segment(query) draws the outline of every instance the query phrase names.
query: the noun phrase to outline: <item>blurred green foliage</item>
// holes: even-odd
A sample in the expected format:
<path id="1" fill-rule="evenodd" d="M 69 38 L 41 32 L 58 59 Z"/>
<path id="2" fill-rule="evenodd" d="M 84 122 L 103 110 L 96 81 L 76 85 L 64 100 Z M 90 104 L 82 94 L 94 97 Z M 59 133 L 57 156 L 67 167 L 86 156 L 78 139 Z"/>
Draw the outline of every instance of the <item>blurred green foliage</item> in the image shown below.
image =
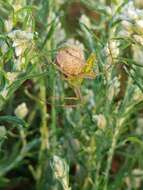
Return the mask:
<path id="1" fill-rule="evenodd" d="M 0 0 L 0 190 L 21 190 L 25 189 L 30 190 L 57 190 L 61 189 L 66 190 L 132 190 L 143 189 L 143 71 L 142 67 L 143 53 L 143 11 L 141 2 L 137 1 L 118 0 L 110 1 L 102 0 L 98 1 L 88 0 L 12 0 Z M 93 65 L 96 78 L 92 80 L 85 80 L 81 86 L 81 90 L 84 101 L 69 99 L 75 96 L 73 90 L 68 84 L 54 64 L 56 53 L 65 43 L 79 46 L 84 50 L 86 59 L 92 53 L 96 53 L 96 60 Z"/>

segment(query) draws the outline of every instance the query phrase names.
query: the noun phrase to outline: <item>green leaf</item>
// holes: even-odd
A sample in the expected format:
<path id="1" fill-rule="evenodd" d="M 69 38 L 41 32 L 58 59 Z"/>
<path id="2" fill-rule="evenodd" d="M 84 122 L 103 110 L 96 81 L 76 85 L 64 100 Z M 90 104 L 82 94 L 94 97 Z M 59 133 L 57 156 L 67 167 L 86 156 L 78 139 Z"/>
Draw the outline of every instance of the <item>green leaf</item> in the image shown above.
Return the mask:
<path id="1" fill-rule="evenodd" d="M 4 22 L 2 18 L 0 16 L 0 32 L 2 33 L 4 30 Z"/>
<path id="2" fill-rule="evenodd" d="M 48 32 L 46 36 L 42 45 L 41 44 L 41 48 L 43 48 L 48 40 L 51 39 L 51 38 L 55 31 L 57 24 L 56 20 L 54 19 L 51 23 L 50 25 L 52 26 L 50 27 Z"/>
<path id="3" fill-rule="evenodd" d="M 135 143 L 141 145 L 143 148 L 143 141 L 142 141 L 136 137 L 130 136 L 132 137 L 128 137 L 125 141 L 125 142 L 129 141 L 133 143 Z"/>
<path id="4" fill-rule="evenodd" d="M 5 189 L 6 187 L 5 188 L 6 184 L 10 183 L 10 180 L 4 177 L 0 177 L 0 188 L 1 188 Z"/>
<path id="5" fill-rule="evenodd" d="M 47 70 L 46 72 L 40 73 L 31 74 L 21 77 L 13 83 L 8 87 L 8 96 L 9 98 L 12 94 L 13 96 L 13 94 L 26 80 L 35 78 L 47 76 L 48 74 Z"/>
<path id="6" fill-rule="evenodd" d="M 5 72 L 0 71 L 0 91 L 2 91 L 5 87 L 6 83 L 6 79 L 4 73 Z"/>
<path id="7" fill-rule="evenodd" d="M 5 116 L 0 116 L 0 122 L 4 122 L 13 123 L 24 126 L 25 128 L 27 126 L 26 122 L 23 120 L 15 116 L 7 115 Z"/>

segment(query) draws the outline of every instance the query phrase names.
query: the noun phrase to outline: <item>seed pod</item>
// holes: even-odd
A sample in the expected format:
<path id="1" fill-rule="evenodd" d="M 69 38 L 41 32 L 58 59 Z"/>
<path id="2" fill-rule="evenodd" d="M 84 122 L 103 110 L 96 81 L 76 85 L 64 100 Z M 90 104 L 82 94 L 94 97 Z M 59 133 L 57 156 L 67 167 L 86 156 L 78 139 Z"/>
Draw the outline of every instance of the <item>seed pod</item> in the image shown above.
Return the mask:
<path id="1" fill-rule="evenodd" d="M 65 75 L 70 76 L 75 76 L 83 72 L 82 71 L 82 70 L 85 64 L 85 60 L 83 51 L 76 46 L 71 46 L 73 47 L 69 47 L 61 48 L 58 52 L 56 58 L 56 63 L 59 67 L 60 69 Z"/>

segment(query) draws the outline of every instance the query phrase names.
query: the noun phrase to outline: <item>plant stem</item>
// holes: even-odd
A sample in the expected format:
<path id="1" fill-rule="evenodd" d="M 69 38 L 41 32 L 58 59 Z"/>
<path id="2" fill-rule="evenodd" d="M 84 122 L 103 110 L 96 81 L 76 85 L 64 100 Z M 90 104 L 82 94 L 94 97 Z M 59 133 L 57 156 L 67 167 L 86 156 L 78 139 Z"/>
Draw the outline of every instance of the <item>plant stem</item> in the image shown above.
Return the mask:
<path id="1" fill-rule="evenodd" d="M 41 80 L 40 93 L 40 98 L 42 99 L 41 106 L 41 126 L 40 130 L 41 134 L 41 153 L 49 147 L 48 137 L 48 133 L 47 120 L 47 113 L 46 98 L 46 90 L 45 83 L 45 79 L 43 79 Z"/>
<path id="2" fill-rule="evenodd" d="M 95 183 L 93 187 L 93 189 L 99 190 L 97 189 L 99 189 L 100 177 L 100 172 L 101 164 L 101 160 L 98 160 L 98 162 L 96 170 L 96 176 Z"/>
<path id="3" fill-rule="evenodd" d="M 47 115 L 46 98 L 46 93 L 45 80 L 43 77 L 40 82 L 40 92 L 39 96 L 42 101 L 40 103 L 41 119 L 40 131 L 41 135 L 41 145 L 39 153 L 39 164 L 37 170 L 37 183 L 36 188 L 39 190 L 40 190 L 40 183 L 42 175 L 43 168 L 43 164 L 41 163 L 45 163 L 44 160 L 45 155 L 46 151 L 49 147 L 48 135 L 49 133 L 48 134 L 47 119 Z"/>
<path id="4" fill-rule="evenodd" d="M 108 153 L 107 166 L 105 172 L 105 182 L 104 189 L 102 190 L 107 190 L 107 187 L 109 179 L 109 174 L 112 162 L 113 157 L 116 147 L 116 146 L 118 139 L 121 126 L 122 125 L 117 125 L 115 129 L 115 131 L 112 139 L 112 143 Z"/>
<path id="5" fill-rule="evenodd" d="M 56 141 L 56 113 L 55 104 L 55 100 L 56 99 L 52 98 L 52 111 L 51 115 L 52 123 L 51 128 L 54 135 L 53 136 L 53 141 L 54 139 L 53 143 L 57 142 Z M 53 75 L 53 91 L 52 94 L 54 98 L 55 95 L 55 79 Z"/>

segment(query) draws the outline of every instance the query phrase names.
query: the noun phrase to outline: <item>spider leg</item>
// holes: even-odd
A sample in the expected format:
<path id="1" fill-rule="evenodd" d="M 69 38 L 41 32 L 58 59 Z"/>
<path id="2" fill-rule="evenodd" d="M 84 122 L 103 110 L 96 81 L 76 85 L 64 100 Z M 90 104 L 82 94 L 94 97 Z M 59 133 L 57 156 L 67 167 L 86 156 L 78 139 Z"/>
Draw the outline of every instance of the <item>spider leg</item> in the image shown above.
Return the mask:
<path id="1" fill-rule="evenodd" d="M 72 100 L 77 100 L 77 97 L 68 97 L 56 96 L 52 96 L 48 98 L 53 99 L 55 99 L 59 100 L 59 99 Z"/>
<path id="2" fill-rule="evenodd" d="M 47 99 L 47 104 L 53 105 L 51 100 L 54 99 L 61 100 L 59 99 L 64 100 L 73 100 L 75 101 L 82 100 L 82 96 L 80 90 L 80 88 L 78 87 L 72 87 L 74 90 L 76 97 L 65 97 L 55 96 L 49 97 L 50 101 L 48 100 Z M 52 63 L 54 66 L 55 67 L 63 74 L 64 80 L 66 80 L 68 83 L 73 77 L 74 79 L 74 77 L 64 72 L 61 68 L 62 67 L 59 67 L 56 63 Z M 79 103 L 77 104 L 65 104 L 59 105 L 55 104 L 55 106 L 62 107 L 76 107 L 80 104 Z M 82 79 L 84 75 L 81 75 Z M 80 78 L 80 75 L 79 76 Z M 91 79 L 91 76 L 90 77 Z"/>
<path id="3" fill-rule="evenodd" d="M 73 108 L 78 106 L 79 104 L 80 103 L 76 104 L 68 104 L 67 102 L 62 104 L 52 103 L 52 101 L 50 100 L 46 100 L 46 102 L 41 99 L 39 99 L 40 102 L 45 103 L 48 105 L 52 105 L 56 107 L 62 107 Z M 70 100 L 77 100 L 77 97 L 67 97 L 63 99 Z M 59 99 L 60 97 L 55 97 L 57 98 Z M 54 97 L 52 97 L 52 98 L 56 98 Z"/>
<path id="4" fill-rule="evenodd" d="M 74 87 L 74 91 L 76 95 L 77 100 L 82 100 L 82 96 L 80 90 L 80 88 L 78 87 Z"/>
<path id="5" fill-rule="evenodd" d="M 82 74 L 83 76 L 83 78 L 91 79 L 95 79 L 96 78 L 96 74 L 94 73 L 90 73 L 88 74 Z"/>
<path id="6" fill-rule="evenodd" d="M 65 76 L 70 77 L 70 75 L 63 71 L 62 68 L 55 63 L 51 63 Z"/>
<path id="7" fill-rule="evenodd" d="M 62 97 L 58 96 L 50 97 L 50 99 L 54 99 L 61 100 L 59 99 L 63 100 L 61 99 L 68 100 L 72 100 L 76 101 L 81 100 L 83 99 L 80 91 L 80 88 L 76 87 L 74 87 L 74 91 L 76 96 L 74 97 Z M 76 107 L 80 105 L 80 103 L 74 104 L 68 104 L 67 102 L 63 104 L 54 104 L 55 105 L 53 106 L 61 107 Z M 49 102 L 48 100 L 47 103 L 48 104 L 52 104 L 53 105 L 53 104 Z"/>

